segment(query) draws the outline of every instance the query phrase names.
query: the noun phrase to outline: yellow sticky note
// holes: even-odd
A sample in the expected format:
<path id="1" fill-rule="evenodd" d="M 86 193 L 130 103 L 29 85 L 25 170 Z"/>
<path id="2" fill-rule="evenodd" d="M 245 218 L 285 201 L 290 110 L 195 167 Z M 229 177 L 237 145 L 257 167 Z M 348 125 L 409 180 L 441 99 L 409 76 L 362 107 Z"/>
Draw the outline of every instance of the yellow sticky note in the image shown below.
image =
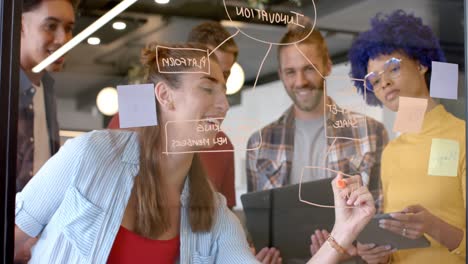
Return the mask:
<path id="1" fill-rule="evenodd" d="M 459 153 L 459 142 L 454 140 L 434 138 L 432 141 L 428 170 L 428 174 L 434 176 L 457 176 L 458 169 Z"/>

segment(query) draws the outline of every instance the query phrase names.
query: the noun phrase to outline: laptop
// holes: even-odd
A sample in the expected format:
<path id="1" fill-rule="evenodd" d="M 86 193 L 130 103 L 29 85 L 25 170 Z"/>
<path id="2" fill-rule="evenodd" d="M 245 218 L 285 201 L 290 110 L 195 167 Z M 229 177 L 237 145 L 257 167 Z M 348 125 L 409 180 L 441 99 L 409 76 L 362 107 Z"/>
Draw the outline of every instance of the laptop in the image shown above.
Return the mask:
<path id="1" fill-rule="evenodd" d="M 323 208 L 307 204 L 299 201 L 299 184 L 279 188 L 244 194 L 241 198 L 246 218 L 246 225 L 257 252 L 264 247 L 274 247 L 280 250 L 284 263 L 291 263 L 296 259 L 307 260 L 311 257 L 310 251 L 311 236 L 316 229 L 325 229 L 331 232 L 334 222 L 334 208 Z M 332 179 L 324 179 L 302 184 L 301 193 L 302 200 L 323 205 L 334 205 L 333 192 L 331 186 Z"/>

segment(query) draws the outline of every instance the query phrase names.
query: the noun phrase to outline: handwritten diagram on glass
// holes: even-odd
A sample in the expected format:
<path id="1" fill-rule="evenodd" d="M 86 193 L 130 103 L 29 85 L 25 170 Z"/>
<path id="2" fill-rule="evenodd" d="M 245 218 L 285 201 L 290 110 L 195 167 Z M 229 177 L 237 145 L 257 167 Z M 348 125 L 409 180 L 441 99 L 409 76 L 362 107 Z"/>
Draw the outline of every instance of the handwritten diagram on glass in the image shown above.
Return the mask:
<path id="1" fill-rule="evenodd" d="M 229 129 L 229 138 L 232 140 L 246 140 L 251 135 L 247 134 L 255 128 L 258 121 L 254 119 L 244 119 L 233 122 L 227 128 L 223 128 L 222 122 L 225 118 L 211 118 L 207 119 L 168 121 L 165 125 L 166 145 L 164 154 L 177 154 L 190 153 L 213 152 L 234 152 L 234 149 L 224 148 L 222 147 L 227 147 L 229 143 L 227 137 L 218 133 Z M 247 149 L 248 150 L 254 150 L 259 149 L 262 143 L 261 134 L 260 135 L 260 141 L 257 146 Z M 185 135 L 189 134 L 191 136 L 179 136 L 179 134 Z M 184 131 L 184 133 L 178 133 L 178 131 Z M 213 147 L 221 147 L 212 150 Z"/>
<path id="2" fill-rule="evenodd" d="M 305 14 L 301 8 L 291 5 L 289 12 L 278 12 L 260 7 L 252 8 L 249 4 L 248 0 L 237 1 L 229 0 L 223 0 L 223 2 L 227 16 L 230 21 L 239 21 L 252 22 L 260 24 L 266 24 L 277 25 L 275 24 L 293 25 L 298 27 L 305 28 L 302 18 L 305 16 L 309 16 L 312 14 Z M 309 0 L 313 6 L 314 11 L 313 18 L 313 24 L 308 34 L 301 40 L 291 43 L 282 44 L 277 42 L 285 32 L 286 34 L 287 27 L 284 27 L 284 31 L 280 31 L 279 34 L 261 34 L 252 28 L 241 28 L 236 26 L 239 31 L 244 35 L 256 41 L 267 44 L 274 45 L 287 45 L 301 42 L 302 40 L 307 38 L 312 32 L 315 26 L 316 16 L 316 8 L 313 0 Z M 237 25 L 234 22 L 233 25 Z"/>
<path id="3" fill-rule="evenodd" d="M 263 24 L 276 24 L 293 25 L 301 28 L 305 28 L 303 17 L 309 16 L 297 7 L 291 9 L 289 13 L 277 12 L 258 7 L 259 8 L 251 8 L 248 0 L 237 1 L 229 0 L 223 0 L 226 14 L 231 22 L 238 21 L 256 22 Z M 232 24 L 237 28 L 237 32 L 232 37 L 240 33 L 255 41 L 262 43 L 269 44 L 269 46 L 261 63 L 258 70 L 254 84 L 252 89 L 255 90 L 260 73 L 273 45 L 295 45 L 308 37 L 313 31 L 315 27 L 317 14 L 314 0 L 310 0 L 314 11 L 312 24 L 308 33 L 304 38 L 298 41 L 290 43 L 278 43 L 278 41 L 285 32 L 286 34 L 287 27 L 284 27 L 284 32 L 280 32 L 280 34 L 261 34 L 261 35 L 250 28 L 241 28 L 235 23 Z"/>
<path id="4" fill-rule="evenodd" d="M 421 131 L 425 113 L 427 108 L 428 100 L 424 98 L 418 98 L 404 97 L 400 96 L 398 110 L 393 129 L 396 132 L 400 132 L 404 133 L 406 132 L 417 133 Z"/>
<path id="5" fill-rule="evenodd" d="M 326 174 L 328 178 L 334 178 L 338 176 L 338 174 L 341 174 L 342 178 L 344 179 L 352 177 L 352 175 L 349 175 L 342 172 L 318 166 L 306 166 L 302 169 L 301 176 L 301 180 L 299 186 L 299 190 L 298 195 L 299 201 L 300 201 L 307 204 L 319 207 L 328 208 L 335 208 L 335 206 L 334 205 L 326 204 L 319 204 L 312 201 L 308 201 L 304 199 L 303 200 L 302 186 L 303 182 L 302 179 L 305 172 L 308 172 L 314 174 Z M 351 191 L 355 190 L 362 186 L 362 182 L 360 181 L 350 186 L 349 186 Z M 338 186 L 342 185 L 340 181 L 337 181 Z M 351 208 L 355 206 L 349 206 Z M 332 186 L 329 187 L 332 188 Z"/>
<path id="6" fill-rule="evenodd" d="M 459 142 L 454 140 L 435 138 L 432 141 L 431 149 L 428 168 L 428 174 L 432 176 L 447 176 L 456 177 L 459 159 L 460 149 Z"/>
<path id="7" fill-rule="evenodd" d="M 158 45 L 156 49 L 156 60 L 159 73 L 169 73 L 173 74 L 182 73 L 201 73 L 210 74 L 210 68 L 209 51 L 201 49 L 193 48 L 175 48 Z M 200 53 L 196 56 L 192 57 L 185 57 L 174 55 L 173 57 L 163 58 L 160 63 L 159 56 L 158 56 L 160 52 L 164 52 L 164 50 L 190 50 L 196 53 Z"/>
<path id="8" fill-rule="evenodd" d="M 326 137 L 335 139 L 339 138 L 353 140 L 359 140 L 368 137 L 367 124 L 367 118 L 365 114 L 361 114 L 365 112 L 365 100 L 362 95 L 359 95 L 353 82 L 364 80 L 353 79 L 345 76 L 330 76 L 325 79 L 324 113 Z"/>

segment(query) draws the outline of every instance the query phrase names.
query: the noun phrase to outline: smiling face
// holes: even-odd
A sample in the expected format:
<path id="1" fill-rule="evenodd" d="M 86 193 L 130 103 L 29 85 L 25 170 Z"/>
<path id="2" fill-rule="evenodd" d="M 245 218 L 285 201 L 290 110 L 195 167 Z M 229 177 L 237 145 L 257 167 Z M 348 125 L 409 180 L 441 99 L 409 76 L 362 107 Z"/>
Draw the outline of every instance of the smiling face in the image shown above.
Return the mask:
<path id="1" fill-rule="evenodd" d="M 420 65 L 418 61 L 413 60 L 409 58 L 402 53 L 398 52 L 394 52 L 387 55 L 381 55 L 373 59 L 369 60 L 367 69 L 368 73 L 373 72 L 379 72 L 383 70 L 385 63 L 389 61 L 392 58 L 401 59 L 399 71 L 400 71 L 397 77 L 392 77 L 385 73 L 381 74 L 380 82 L 374 89 L 374 93 L 379 100 L 388 108 L 394 112 L 398 111 L 399 101 L 399 96 L 419 98 L 429 98 L 429 91 L 426 84 L 424 74 L 428 71 L 427 67 Z"/>
<path id="2" fill-rule="evenodd" d="M 172 102 L 167 112 L 170 120 L 175 121 L 174 131 L 170 131 L 174 138 L 181 139 L 209 139 L 210 143 L 208 147 L 213 147 L 213 139 L 216 135 L 218 131 L 214 129 L 208 129 L 202 132 L 197 129 L 201 126 L 205 128 L 210 127 L 220 127 L 229 107 L 226 95 L 226 86 L 222 71 L 218 63 L 211 59 L 211 65 L 210 74 L 197 73 L 183 74 L 180 76 L 178 88 L 170 90 Z M 196 121 L 185 122 L 188 120 L 194 120 Z"/>
<path id="3" fill-rule="evenodd" d="M 294 45 L 290 45 L 282 48 L 280 54 L 280 64 L 279 75 L 285 87 L 288 94 L 294 103 L 296 110 L 306 112 L 317 112 L 321 110 L 322 106 L 324 90 L 324 80 L 317 71 L 301 53 L 297 49 Z M 329 74 L 331 65 L 324 63 L 323 55 L 315 44 L 299 44 L 298 47 L 317 68 L 320 73 L 325 76 Z"/>
<path id="4" fill-rule="evenodd" d="M 21 46 L 21 65 L 23 69 L 30 70 L 72 38 L 72 32 L 75 21 L 74 10 L 72 4 L 66 0 L 45 0 L 40 3 L 38 7 L 28 12 L 23 12 L 22 17 Z M 62 57 L 47 67 L 47 71 L 60 71 L 65 61 L 64 57 Z"/>

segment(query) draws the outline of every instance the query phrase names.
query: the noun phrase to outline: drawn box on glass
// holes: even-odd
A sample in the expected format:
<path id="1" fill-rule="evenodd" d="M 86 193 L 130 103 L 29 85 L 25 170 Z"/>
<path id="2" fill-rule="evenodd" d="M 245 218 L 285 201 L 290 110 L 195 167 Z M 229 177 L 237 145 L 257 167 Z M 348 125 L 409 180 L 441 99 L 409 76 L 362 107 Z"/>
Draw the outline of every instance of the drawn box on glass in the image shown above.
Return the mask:
<path id="1" fill-rule="evenodd" d="M 329 182 L 339 174 L 341 174 L 345 179 L 353 176 L 342 172 L 327 168 L 316 166 L 304 166 L 301 172 L 301 176 L 299 185 L 298 196 L 298 200 L 306 204 L 319 207 L 330 208 L 335 208 L 334 204 L 333 193 L 331 184 L 325 185 L 321 185 L 318 183 L 324 179 L 328 179 Z M 312 181 L 303 181 L 305 174 L 317 175 L 321 175 L 322 180 Z M 351 191 L 358 188 L 362 185 L 362 181 L 357 185 L 351 187 Z M 309 190 L 315 188 L 312 186 L 316 186 L 316 189 L 312 192 Z M 332 194 L 331 198 L 324 194 Z M 309 186 L 304 190 L 303 186 Z M 323 195 L 319 194 L 322 193 Z"/>
<path id="2" fill-rule="evenodd" d="M 296 44 L 301 42 L 311 35 L 315 27 L 317 14 L 315 3 L 313 0 L 302 1 L 305 6 L 305 2 L 313 8 L 313 14 L 309 13 L 305 13 L 306 9 L 302 6 L 289 5 L 287 12 L 286 10 L 278 12 L 270 8 L 258 7 L 251 7 L 251 0 L 223 0 L 223 3 L 227 17 L 234 27 L 240 32 L 247 37 L 258 42 L 273 45 Z M 293 26 L 304 29 L 304 37 L 293 42 L 285 43 L 279 43 L 278 40 L 286 33 L 288 28 L 287 26 Z M 246 23 L 270 25 L 282 25 L 285 27 L 279 27 L 273 31 L 267 34 L 255 27 L 241 27 L 239 21 Z M 313 21 L 306 22 L 305 17 Z M 309 23 L 313 26 L 307 28 Z"/>
<path id="3" fill-rule="evenodd" d="M 175 48 L 162 46 L 158 45 L 156 48 L 156 60 L 159 73 L 168 73 L 172 74 L 181 73 L 201 73 L 210 74 L 210 67 L 209 50 L 200 49 L 194 48 Z M 177 50 L 191 51 L 193 52 L 193 56 L 184 57 L 177 55 Z M 165 58 L 159 59 L 159 54 L 163 52 L 170 52 L 173 56 L 165 56 Z"/>
<path id="4" fill-rule="evenodd" d="M 256 128 L 259 121 L 254 119 L 244 119 L 235 121 L 237 120 L 230 120 L 230 125 L 226 125 L 222 122 L 225 118 L 206 118 L 208 119 L 185 120 L 169 121 L 165 123 L 166 145 L 165 154 L 199 153 L 206 152 L 234 152 L 234 149 L 230 146 L 229 141 L 237 141 L 241 138 L 246 140 L 250 134 L 252 130 Z M 192 131 L 191 136 L 183 138 L 176 138 L 177 131 Z M 257 150 L 262 144 L 262 139 L 259 131 L 260 141 L 258 145 L 244 150 Z M 229 136 L 225 133 L 221 134 L 221 132 L 229 131 Z M 198 149 L 189 149 L 193 147 Z M 239 150 L 243 149 L 235 149 Z"/>
<path id="5" fill-rule="evenodd" d="M 354 82 L 364 82 L 364 80 L 350 78 L 345 76 L 329 76 L 324 81 L 324 111 L 325 133 L 327 138 L 340 138 L 354 140 L 360 140 L 368 136 L 367 121 L 367 116 L 364 114 L 366 105 L 365 101 L 366 95 L 365 89 L 363 89 L 363 95 L 358 94 L 357 89 L 354 84 Z"/>

